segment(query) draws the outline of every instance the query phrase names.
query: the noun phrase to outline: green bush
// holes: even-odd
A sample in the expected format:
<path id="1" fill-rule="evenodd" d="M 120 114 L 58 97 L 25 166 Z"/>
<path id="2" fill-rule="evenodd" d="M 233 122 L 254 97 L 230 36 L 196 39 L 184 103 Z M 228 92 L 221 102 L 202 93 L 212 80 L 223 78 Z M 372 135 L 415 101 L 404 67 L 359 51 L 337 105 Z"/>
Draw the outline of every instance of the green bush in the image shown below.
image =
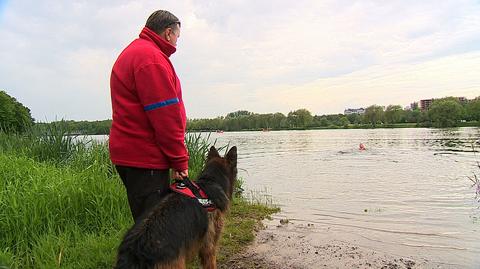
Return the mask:
<path id="1" fill-rule="evenodd" d="M 23 132 L 29 129 L 34 123 L 34 119 L 31 117 L 30 110 L 22 104 L 2 90 L 0 90 L 0 129 L 6 132 L 12 133 Z"/>

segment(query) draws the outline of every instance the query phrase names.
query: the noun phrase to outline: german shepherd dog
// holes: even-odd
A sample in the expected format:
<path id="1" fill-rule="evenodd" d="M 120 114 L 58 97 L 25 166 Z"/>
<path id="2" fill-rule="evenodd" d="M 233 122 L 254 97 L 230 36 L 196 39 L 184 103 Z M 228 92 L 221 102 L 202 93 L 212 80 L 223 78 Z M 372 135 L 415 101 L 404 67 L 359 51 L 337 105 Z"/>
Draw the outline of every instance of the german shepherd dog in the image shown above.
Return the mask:
<path id="1" fill-rule="evenodd" d="M 160 201 L 139 221 L 127 232 L 118 250 L 118 254 L 115 269 L 175 269 L 186 268 L 186 262 L 198 254 L 203 268 L 216 269 L 216 255 L 217 247 L 223 226 L 224 217 L 231 200 L 237 173 L 237 147 L 232 147 L 225 156 L 221 157 L 215 147 L 210 147 L 205 166 L 196 183 L 205 193 L 215 206 L 215 210 L 208 212 L 197 200 L 172 191 Z"/>

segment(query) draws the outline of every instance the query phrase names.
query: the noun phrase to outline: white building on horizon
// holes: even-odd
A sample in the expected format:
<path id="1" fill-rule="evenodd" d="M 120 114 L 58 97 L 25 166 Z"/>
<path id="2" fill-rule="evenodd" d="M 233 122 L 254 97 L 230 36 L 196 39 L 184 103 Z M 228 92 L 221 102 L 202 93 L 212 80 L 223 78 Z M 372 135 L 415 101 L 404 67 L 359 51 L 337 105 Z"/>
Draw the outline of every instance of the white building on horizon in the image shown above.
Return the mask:
<path id="1" fill-rule="evenodd" d="M 360 108 L 354 109 L 348 108 L 344 110 L 344 115 L 357 114 L 363 114 L 365 113 L 365 109 L 364 108 Z"/>

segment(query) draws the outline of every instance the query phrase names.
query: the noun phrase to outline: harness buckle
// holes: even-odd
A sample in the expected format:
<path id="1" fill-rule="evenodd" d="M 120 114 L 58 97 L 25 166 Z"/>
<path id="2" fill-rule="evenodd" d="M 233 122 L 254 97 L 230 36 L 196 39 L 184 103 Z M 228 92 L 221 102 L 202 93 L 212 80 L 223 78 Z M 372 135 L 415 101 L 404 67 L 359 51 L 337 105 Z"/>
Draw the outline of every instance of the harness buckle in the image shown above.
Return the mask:
<path id="1" fill-rule="evenodd" d="M 178 183 L 177 181 L 175 187 L 178 189 L 183 189 L 187 188 L 186 184 L 182 181 L 179 181 Z"/>
<path id="2" fill-rule="evenodd" d="M 204 207 L 208 207 L 212 206 L 213 203 L 212 202 L 210 199 L 198 198 L 197 197 L 198 202 Z"/>

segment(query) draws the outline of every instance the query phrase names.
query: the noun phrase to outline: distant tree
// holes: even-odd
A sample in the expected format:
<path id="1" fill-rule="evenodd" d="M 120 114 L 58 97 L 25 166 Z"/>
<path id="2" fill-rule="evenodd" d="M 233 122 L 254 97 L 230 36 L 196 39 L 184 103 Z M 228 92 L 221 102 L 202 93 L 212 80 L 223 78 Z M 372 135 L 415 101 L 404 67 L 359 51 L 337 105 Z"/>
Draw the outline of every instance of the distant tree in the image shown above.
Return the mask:
<path id="1" fill-rule="evenodd" d="M 330 125 L 339 126 L 343 126 L 343 124 L 341 118 L 345 116 L 342 114 L 330 114 L 325 116 L 326 118 L 330 123 Z"/>
<path id="2" fill-rule="evenodd" d="M 415 110 L 419 109 L 419 107 L 418 102 L 413 102 L 412 104 L 411 102 L 410 108 L 411 110 Z"/>
<path id="3" fill-rule="evenodd" d="M 269 127 L 268 125 L 269 128 L 279 129 L 284 128 L 288 126 L 287 119 L 287 117 L 282 113 L 276 112 L 278 113 L 273 114 L 271 119 L 271 123 Z"/>
<path id="4" fill-rule="evenodd" d="M 4 91 L 0 91 L 0 129 L 7 132 L 22 132 L 29 128 L 35 122 L 30 113 L 30 109 L 26 107 L 15 99 L 9 95 Z"/>
<path id="5" fill-rule="evenodd" d="M 232 118 L 237 118 L 243 116 L 249 116 L 253 114 L 254 113 L 244 110 L 239 110 L 237 111 L 228 113 L 226 116 L 227 119 Z"/>
<path id="6" fill-rule="evenodd" d="M 319 124 L 321 125 L 319 126 L 326 127 L 327 127 L 331 125 L 331 123 L 326 117 L 322 117 L 320 120 Z"/>
<path id="7" fill-rule="evenodd" d="M 319 127 L 326 127 L 330 125 L 331 124 L 327 119 L 325 115 L 319 116 L 320 115 L 316 115 L 312 117 L 314 118 L 313 119 L 312 126 Z"/>
<path id="8" fill-rule="evenodd" d="M 480 121 L 480 97 L 477 97 L 477 98 L 471 101 L 468 104 L 467 103 L 465 108 L 466 112 L 466 119 L 472 121 Z"/>
<path id="9" fill-rule="evenodd" d="M 382 123 L 383 121 L 384 114 L 384 110 L 383 106 L 373 105 L 368 107 L 367 107 L 365 111 L 364 116 L 365 121 L 369 123 L 374 127 L 379 123 Z"/>
<path id="10" fill-rule="evenodd" d="M 342 126 L 346 128 L 348 127 L 350 123 L 349 119 L 345 116 L 344 116 L 340 118 L 340 126 Z"/>
<path id="11" fill-rule="evenodd" d="M 243 129 L 242 127 L 242 123 L 241 119 L 243 118 L 238 118 L 233 119 L 229 118 L 230 119 L 226 119 L 227 124 L 225 125 L 229 127 L 225 129 L 231 131 L 241 130 Z M 244 118 L 246 117 L 242 117 Z"/>
<path id="12" fill-rule="evenodd" d="M 426 121 L 428 117 L 427 118 L 426 112 L 425 112 L 418 109 L 414 109 L 416 110 L 408 110 L 404 112 L 405 121 L 409 123 L 419 123 L 424 122 Z"/>
<path id="13" fill-rule="evenodd" d="M 349 114 L 345 116 L 348 118 L 349 122 L 353 124 L 357 124 L 361 123 L 362 119 L 362 116 L 361 115 L 356 113 L 351 113 L 353 114 Z"/>
<path id="14" fill-rule="evenodd" d="M 436 100 L 433 102 L 429 109 L 428 114 L 429 117 L 435 127 L 452 127 L 457 126 L 459 121 L 462 117 L 464 113 L 464 109 L 456 98 L 447 97 L 449 98 L 444 98 Z"/>
<path id="15" fill-rule="evenodd" d="M 295 111 L 293 111 L 288 113 L 287 118 L 290 123 L 293 127 L 298 127 L 305 128 L 311 125 L 313 121 L 313 117 L 309 110 L 303 109 L 299 109 Z"/>
<path id="16" fill-rule="evenodd" d="M 388 105 L 384 113 L 384 116 L 386 123 L 394 124 L 395 123 L 399 123 L 403 117 L 404 111 L 400 105 Z"/>

